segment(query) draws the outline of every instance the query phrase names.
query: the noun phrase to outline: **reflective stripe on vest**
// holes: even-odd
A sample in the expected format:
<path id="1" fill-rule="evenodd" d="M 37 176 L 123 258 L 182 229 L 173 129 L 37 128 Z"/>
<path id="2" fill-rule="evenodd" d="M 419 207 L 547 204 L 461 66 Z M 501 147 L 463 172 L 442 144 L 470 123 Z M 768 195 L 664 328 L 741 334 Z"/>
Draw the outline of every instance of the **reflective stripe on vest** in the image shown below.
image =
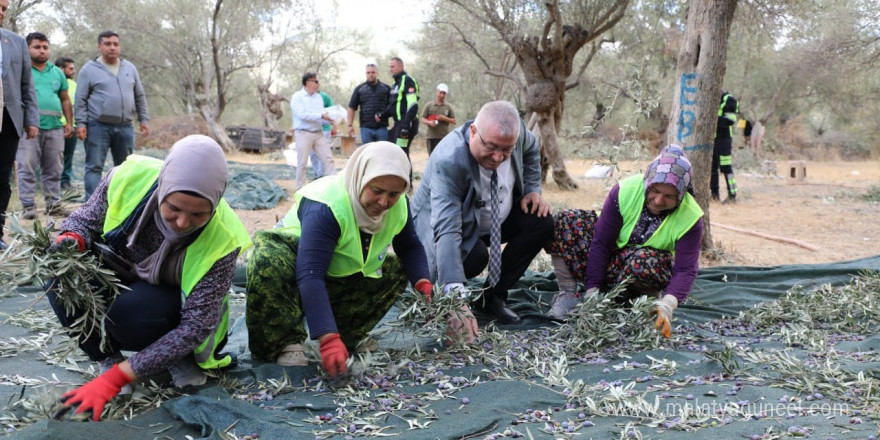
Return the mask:
<path id="1" fill-rule="evenodd" d="M 731 96 L 729 93 L 725 93 L 722 98 L 719 108 L 718 112 L 718 116 L 729 120 L 733 123 L 737 122 L 737 113 L 739 113 L 738 102 L 736 107 L 735 112 L 724 113 L 724 108 L 726 107 L 728 98 Z M 728 128 L 729 132 L 729 137 L 733 137 L 733 124 Z"/>
<path id="2" fill-rule="evenodd" d="M 680 205 L 662 221 L 660 225 L 650 238 L 640 247 L 649 247 L 674 253 L 676 242 L 693 227 L 702 216 L 703 212 L 692 196 L 687 192 Z M 617 247 L 621 249 L 627 245 L 633 230 L 644 208 L 645 202 L 645 193 L 643 179 L 643 175 L 639 174 L 627 178 L 619 182 L 619 191 L 618 200 L 623 221 L 623 225 L 617 240 Z"/>
<path id="3" fill-rule="evenodd" d="M 187 298 L 195 286 L 219 259 L 224 257 L 237 248 L 242 252 L 249 248 L 252 244 L 245 227 L 226 201 L 221 199 L 216 211 L 197 239 L 187 247 L 184 257 L 181 279 L 182 303 Z M 114 229 L 126 220 L 146 194 L 157 178 L 164 161 L 139 155 L 131 155 L 115 171 L 108 187 L 108 206 L 103 228 L 104 234 Z M 230 355 L 220 359 L 215 358 L 216 345 L 225 337 L 228 327 L 228 291 L 224 298 L 221 318 L 214 333 L 194 350 L 197 363 L 202 369 L 222 368 L 231 362 Z"/>
<path id="4" fill-rule="evenodd" d="M 406 93 L 406 80 L 408 76 L 404 74 L 401 78 L 400 85 L 398 89 L 397 100 L 395 105 L 396 119 L 397 121 L 401 121 L 406 113 L 412 105 L 417 104 L 419 92 L 419 87 L 416 81 L 411 77 L 414 87 L 416 93 Z M 406 109 L 401 113 L 401 102 L 406 96 Z"/>
<path id="5" fill-rule="evenodd" d="M 406 198 L 402 196 L 395 205 L 385 213 L 385 227 L 378 233 L 372 236 L 366 261 L 364 260 L 360 232 L 355 219 L 348 193 L 343 182 L 343 174 L 317 179 L 294 194 L 295 203 L 283 220 L 284 228 L 280 231 L 286 231 L 298 237 L 301 237 L 301 224 L 297 214 L 302 197 L 324 204 L 329 207 L 339 225 L 341 232 L 326 275 L 338 278 L 345 277 L 359 272 L 369 278 L 378 278 L 382 276 L 381 267 L 393 239 L 405 227 L 408 211 Z"/>

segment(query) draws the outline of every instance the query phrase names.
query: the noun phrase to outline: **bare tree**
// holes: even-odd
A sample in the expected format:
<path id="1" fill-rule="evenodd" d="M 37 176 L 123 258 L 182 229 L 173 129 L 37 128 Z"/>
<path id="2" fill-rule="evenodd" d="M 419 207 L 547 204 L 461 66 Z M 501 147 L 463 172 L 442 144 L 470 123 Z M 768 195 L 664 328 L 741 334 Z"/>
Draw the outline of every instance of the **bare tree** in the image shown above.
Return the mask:
<path id="1" fill-rule="evenodd" d="M 10 2 L 8 11 L 4 21 L 4 27 L 15 33 L 21 33 L 20 28 L 20 19 L 27 11 L 43 2 L 45 0 L 14 0 Z"/>
<path id="2" fill-rule="evenodd" d="M 278 125 L 278 121 L 282 118 L 284 113 L 282 107 L 282 102 L 289 102 L 289 100 L 277 94 L 270 92 L 271 82 L 267 84 L 259 84 L 257 87 L 260 95 L 263 123 L 265 128 L 276 129 Z"/>
<path id="3" fill-rule="evenodd" d="M 667 138 L 668 142 L 679 144 L 686 150 L 695 172 L 693 182 L 697 201 L 705 213 L 704 222 L 703 249 L 710 249 L 714 246 L 711 235 L 709 208 L 709 186 L 713 145 L 717 114 L 726 67 L 728 37 L 738 0 L 689 0 L 688 5 L 685 32 L 678 55 L 676 83 Z"/>
<path id="4" fill-rule="evenodd" d="M 518 84 L 526 93 L 526 110 L 537 115 L 537 123 L 541 141 L 543 175 L 551 166 L 554 180 L 561 188 L 572 189 L 578 187 L 566 170 L 562 153 L 557 140 L 557 134 L 561 126 L 566 91 L 577 86 L 583 73 L 599 49 L 601 42 L 598 37 L 612 28 L 622 19 L 630 0 L 583 0 L 560 2 L 556 0 L 541 2 L 530 0 L 450 0 L 479 21 L 495 29 L 504 43 L 512 50 L 525 79 L 525 84 Z M 584 46 L 592 42 L 590 51 L 575 71 L 575 57 Z M 518 82 L 518 78 L 509 71 L 491 72 L 491 74 Z M 534 20 L 539 21 L 534 34 L 529 34 L 530 24 Z M 466 42 L 467 36 L 462 32 L 462 37 Z"/>
<path id="5" fill-rule="evenodd" d="M 197 0 L 169 2 L 158 0 L 118 0 L 111 2 L 96 0 L 74 0 L 60 11 L 64 18 L 62 25 L 65 29 L 87 29 L 92 36 L 109 24 L 124 31 L 123 53 L 151 78 L 154 83 L 145 82 L 145 87 L 159 90 L 181 103 L 186 110 L 197 112 L 206 122 L 210 134 L 227 152 L 234 147 L 221 121 L 234 95 L 233 79 L 263 63 L 259 43 L 267 14 L 283 12 L 292 3 L 281 0 L 212 0 L 208 2 Z"/>

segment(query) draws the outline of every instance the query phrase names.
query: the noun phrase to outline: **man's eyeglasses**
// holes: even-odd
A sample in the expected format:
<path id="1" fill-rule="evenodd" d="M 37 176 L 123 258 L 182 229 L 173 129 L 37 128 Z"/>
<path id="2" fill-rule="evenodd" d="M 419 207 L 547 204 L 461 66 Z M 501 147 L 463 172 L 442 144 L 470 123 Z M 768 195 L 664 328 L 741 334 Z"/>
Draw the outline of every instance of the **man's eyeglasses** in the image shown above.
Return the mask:
<path id="1" fill-rule="evenodd" d="M 493 143 L 488 143 L 483 139 L 479 130 L 475 125 L 474 128 L 484 148 L 488 151 L 493 154 L 497 152 L 502 154 L 503 156 L 507 156 L 511 155 L 516 145 L 514 145 L 507 147 L 502 147 L 497 145 Z"/>
<path id="2" fill-rule="evenodd" d="M 317 84 L 320 84 L 319 80 L 315 79 L 311 79 L 306 82 L 313 82 Z"/>

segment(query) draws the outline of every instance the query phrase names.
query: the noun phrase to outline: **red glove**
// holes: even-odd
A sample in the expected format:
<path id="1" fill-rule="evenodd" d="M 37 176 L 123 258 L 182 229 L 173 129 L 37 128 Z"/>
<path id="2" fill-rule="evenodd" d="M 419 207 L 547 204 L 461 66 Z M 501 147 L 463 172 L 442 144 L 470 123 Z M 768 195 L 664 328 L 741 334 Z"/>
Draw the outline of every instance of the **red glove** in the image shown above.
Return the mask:
<path id="1" fill-rule="evenodd" d="M 56 237 L 55 244 L 49 248 L 51 249 L 56 247 L 67 246 L 71 243 L 75 242 L 77 245 L 80 252 L 85 252 L 85 240 L 80 234 L 73 232 L 68 231 L 60 234 Z"/>
<path id="2" fill-rule="evenodd" d="M 427 303 L 431 303 L 433 292 L 433 284 L 426 279 L 421 279 L 416 283 L 414 287 L 416 291 L 420 292 L 424 297 Z"/>
<path id="3" fill-rule="evenodd" d="M 80 387 L 74 390 L 69 391 L 62 396 L 61 400 L 65 407 L 69 407 L 73 405 L 79 405 L 76 414 L 82 413 L 88 410 L 92 411 L 94 421 L 99 421 L 105 405 L 110 400 L 118 394 L 123 386 L 130 383 L 132 380 L 126 373 L 121 370 L 117 364 L 109 370 L 95 379 Z"/>
<path id="4" fill-rule="evenodd" d="M 346 364 L 349 354 L 338 333 L 332 333 L 320 342 L 320 350 L 323 368 L 331 377 L 335 377 L 340 374 L 345 373 L 347 369 Z"/>

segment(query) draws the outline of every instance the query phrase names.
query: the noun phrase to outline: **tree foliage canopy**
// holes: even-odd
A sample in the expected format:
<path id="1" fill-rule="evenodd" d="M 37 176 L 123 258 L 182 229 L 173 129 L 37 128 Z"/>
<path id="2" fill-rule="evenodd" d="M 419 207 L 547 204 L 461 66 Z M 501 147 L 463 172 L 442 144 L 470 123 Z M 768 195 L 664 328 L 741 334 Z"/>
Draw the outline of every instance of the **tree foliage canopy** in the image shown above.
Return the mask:
<path id="1" fill-rule="evenodd" d="M 540 3 L 533 0 L 437 0 L 421 31 L 408 33 L 401 43 L 415 53 L 405 65 L 427 91 L 441 81 L 451 86 L 450 101 L 463 118 L 473 117 L 481 104 L 494 99 L 508 99 L 524 110 L 533 107 L 529 97 L 558 97 L 552 124 L 560 138 L 561 155 L 587 154 L 596 138 L 617 147 L 616 154 L 638 155 L 646 145 L 644 131 L 662 132 L 671 108 L 676 55 L 684 30 L 684 3 L 671 0 L 560 0 Z M 316 20 L 313 0 L 286 2 L 279 0 L 116 0 L 13 0 L 4 25 L 22 34 L 39 30 L 53 38 L 53 56 L 71 56 L 80 64 L 97 55 L 95 36 L 102 30 L 113 29 L 121 34 L 123 56 L 134 62 L 143 77 L 153 116 L 198 114 L 218 122 L 258 124 L 260 120 L 258 86 L 262 85 L 285 97 L 298 88 L 298 77 L 306 70 L 318 71 L 335 100 L 344 103 L 350 94 L 349 85 L 364 78 L 346 79 L 351 55 L 386 61 L 370 50 L 371 37 L 363 29 L 339 28 L 333 20 Z M 880 57 L 880 14 L 873 0 L 809 0 L 779 1 L 741 0 L 732 25 L 724 87 L 738 97 L 744 116 L 768 126 L 767 146 L 779 152 L 792 147 L 793 139 L 776 137 L 774 132 L 797 129 L 806 149 L 795 153 L 811 154 L 835 147 L 846 149 L 846 157 L 866 157 L 877 152 L 880 79 L 874 74 Z M 551 52 L 550 43 L 581 44 L 585 50 Z M 529 93 L 529 84 L 549 84 L 541 93 Z M 380 79 L 389 83 L 388 72 L 380 68 Z M 339 0 L 341 8 L 350 8 L 349 0 Z M 423 101 L 434 95 L 423 93 Z"/>

